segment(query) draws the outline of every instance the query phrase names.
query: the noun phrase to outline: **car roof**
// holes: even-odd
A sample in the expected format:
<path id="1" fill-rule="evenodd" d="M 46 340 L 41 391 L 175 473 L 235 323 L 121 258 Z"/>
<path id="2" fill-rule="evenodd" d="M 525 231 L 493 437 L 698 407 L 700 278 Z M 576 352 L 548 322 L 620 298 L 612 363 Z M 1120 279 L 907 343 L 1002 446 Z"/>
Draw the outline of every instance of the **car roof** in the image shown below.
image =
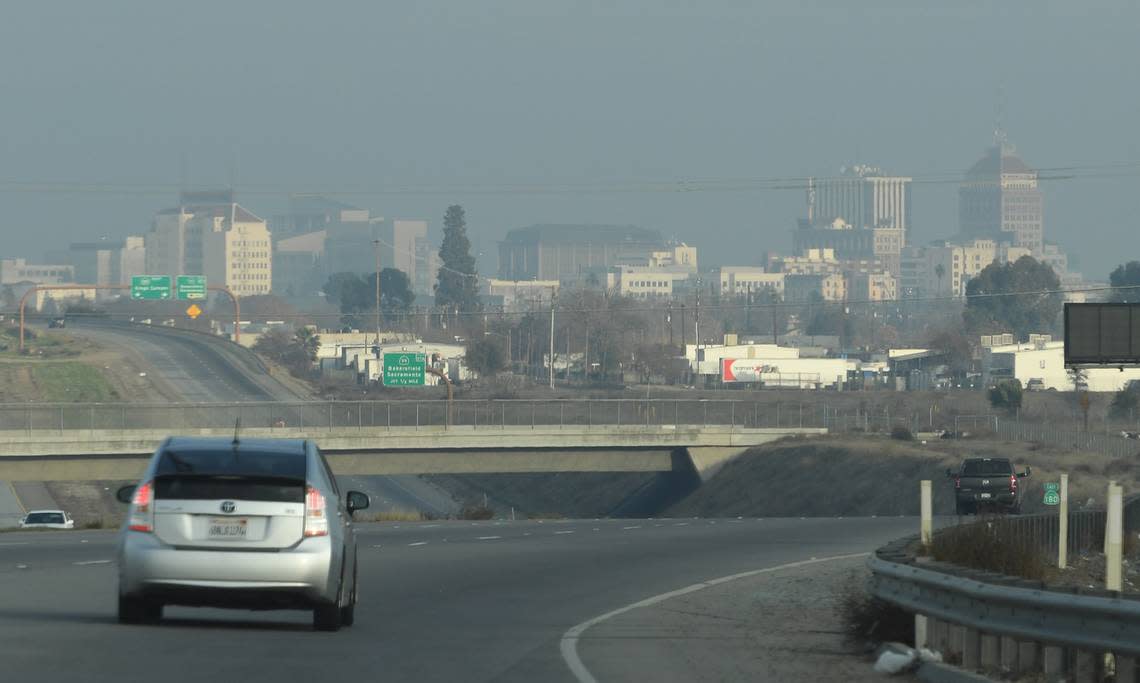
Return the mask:
<path id="1" fill-rule="evenodd" d="M 43 509 L 39 510 L 28 510 L 27 514 L 56 513 L 61 514 L 66 514 L 65 511 L 58 509 Z"/>
<path id="2" fill-rule="evenodd" d="M 245 451 L 263 453 L 279 453 L 283 455 L 304 455 L 307 451 L 307 441 L 302 439 L 239 438 L 236 445 L 231 437 L 194 437 L 178 436 L 167 439 L 161 450 L 166 451 L 174 450 L 181 452 L 232 450 L 238 453 Z"/>

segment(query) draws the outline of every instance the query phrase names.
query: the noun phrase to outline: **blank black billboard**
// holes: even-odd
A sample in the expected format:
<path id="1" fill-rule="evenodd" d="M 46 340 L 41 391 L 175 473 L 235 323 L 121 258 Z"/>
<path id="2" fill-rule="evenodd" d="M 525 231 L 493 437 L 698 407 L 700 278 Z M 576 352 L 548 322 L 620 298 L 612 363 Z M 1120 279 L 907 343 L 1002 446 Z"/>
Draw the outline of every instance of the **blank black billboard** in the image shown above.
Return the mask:
<path id="1" fill-rule="evenodd" d="M 1064 308 L 1065 330 L 1064 365 L 1122 365 L 1140 366 L 1140 304 L 1089 303 L 1085 304 L 1067 303 Z"/>

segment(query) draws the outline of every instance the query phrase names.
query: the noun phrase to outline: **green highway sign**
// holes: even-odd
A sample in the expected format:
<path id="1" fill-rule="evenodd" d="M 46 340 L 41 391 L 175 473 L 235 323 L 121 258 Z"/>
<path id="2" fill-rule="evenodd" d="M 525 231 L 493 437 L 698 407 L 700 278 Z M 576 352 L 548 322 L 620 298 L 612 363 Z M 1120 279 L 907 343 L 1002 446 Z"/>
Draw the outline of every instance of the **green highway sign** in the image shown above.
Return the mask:
<path id="1" fill-rule="evenodd" d="M 170 299 L 172 292 L 171 276 L 158 276 L 142 275 L 140 276 L 132 276 L 130 294 L 132 299 L 151 300 L 163 300 Z"/>
<path id="2" fill-rule="evenodd" d="M 184 300 L 201 300 L 207 298 L 207 281 L 205 276 L 199 275 L 181 275 L 177 277 L 177 298 Z"/>
<path id="3" fill-rule="evenodd" d="M 1044 490 L 1047 492 L 1059 492 L 1059 483 L 1051 482 L 1045 482 L 1044 485 Z"/>
<path id="4" fill-rule="evenodd" d="M 425 386 L 425 354 L 419 353 L 383 353 L 383 382 L 385 386 Z"/>
<path id="5" fill-rule="evenodd" d="M 1044 505 L 1055 506 L 1060 504 L 1059 484 L 1054 482 L 1044 482 Z"/>

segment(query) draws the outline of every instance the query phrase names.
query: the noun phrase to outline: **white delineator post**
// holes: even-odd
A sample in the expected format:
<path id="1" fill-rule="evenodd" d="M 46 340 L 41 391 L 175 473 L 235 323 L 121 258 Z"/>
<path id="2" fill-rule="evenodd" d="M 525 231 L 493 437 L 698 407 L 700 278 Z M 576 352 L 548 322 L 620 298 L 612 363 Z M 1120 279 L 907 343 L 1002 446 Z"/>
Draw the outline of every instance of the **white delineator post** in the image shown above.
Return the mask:
<path id="1" fill-rule="evenodd" d="M 921 541 L 924 548 L 929 548 L 932 542 L 932 480 L 922 480 L 920 484 L 921 500 L 920 506 L 921 520 L 921 525 L 920 529 L 921 537 Z"/>
<path id="2" fill-rule="evenodd" d="M 1122 487 L 1118 485 L 1110 485 L 1108 492 L 1107 519 L 1106 518 L 1107 538 L 1105 551 L 1106 559 L 1106 589 L 1113 591 L 1122 591 L 1122 542 L 1123 528 L 1122 510 L 1123 494 Z"/>
<path id="3" fill-rule="evenodd" d="M 1068 474 L 1060 474 L 1060 480 L 1059 529 L 1058 567 L 1062 569 L 1066 568 L 1067 564 L 1068 508 Z"/>

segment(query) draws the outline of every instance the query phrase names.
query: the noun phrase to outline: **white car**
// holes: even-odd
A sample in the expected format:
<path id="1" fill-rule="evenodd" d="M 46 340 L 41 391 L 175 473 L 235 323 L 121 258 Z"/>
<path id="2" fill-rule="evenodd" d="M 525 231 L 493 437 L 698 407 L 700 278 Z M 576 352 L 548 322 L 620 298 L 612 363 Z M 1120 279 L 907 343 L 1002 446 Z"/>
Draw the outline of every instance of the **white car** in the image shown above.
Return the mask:
<path id="1" fill-rule="evenodd" d="M 67 512 L 60 510 L 37 510 L 28 512 L 26 516 L 20 521 L 20 528 L 74 529 L 74 520 Z"/>

